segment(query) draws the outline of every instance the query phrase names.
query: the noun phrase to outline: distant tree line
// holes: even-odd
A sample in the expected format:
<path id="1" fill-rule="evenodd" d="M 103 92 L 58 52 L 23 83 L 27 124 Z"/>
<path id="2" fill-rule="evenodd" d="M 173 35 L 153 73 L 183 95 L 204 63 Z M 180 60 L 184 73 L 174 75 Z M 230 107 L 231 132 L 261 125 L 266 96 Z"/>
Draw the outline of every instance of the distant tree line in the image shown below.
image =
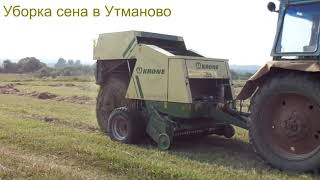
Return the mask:
<path id="1" fill-rule="evenodd" d="M 83 65 L 80 60 L 66 60 L 62 58 L 58 59 L 56 63 L 53 68 L 49 67 L 44 63 L 34 57 L 27 57 L 20 60 L 16 63 L 9 60 L 2 61 L 2 65 L 0 65 L 0 73 L 32 73 L 40 77 L 46 77 L 67 76 L 94 75 L 95 66 Z M 241 73 L 231 70 L 232 79 L 237 80 L 246 80 L 254 74 L 248 73 Z"/>
<path id="2" fill-rule="evenodd" d="M 248 73 L 247 71 L 247 73 L 243 73 L 237 72 L 233 70 L 231 70 L 231 76 L 233 80 L 247 80 L 253 75 L 252 73 Z"/>
<path id="3" fill-rule="evenodd" d="M 20 60 L 16 63 L 9 60 L 6 60 L 2 62 L 2 66 L 0 68 L 0 72 L 5 73 L 30 73 L 35 72 L 40 69 L 47 66 L 39 60 L 33 57 L 28 57 Z"/>
<path id="4" fill-rule="evenodd" d="M 17 73 L 21 74 L 26 73 L 31 73 L 41 77 L 45 77 L 68 76 L 92 75 L 94 74 L 94 66 L 86 65 L 82 65 L 80 60 L 70 60 L 66 61 L 65 59 L 61 58 L 56 63 L 53 68 L 49 67 L 44 63 L 43 63 L 38 59 L 34 57 L 27 57 L 18 61 L 17 63 L 10 60 L 4 60 L 0 66 L 0 73 Z"/>
<path id="5" fill-rule="evenodd" d="M 76 66 L 81 66 L 81 61 L 79 60 L 73 61 L 75 60 L 68 60 L 68 61 L 62 58 L 59 58 L 56 64 L 55 63 L 55 68 L 62 68 Z"/>

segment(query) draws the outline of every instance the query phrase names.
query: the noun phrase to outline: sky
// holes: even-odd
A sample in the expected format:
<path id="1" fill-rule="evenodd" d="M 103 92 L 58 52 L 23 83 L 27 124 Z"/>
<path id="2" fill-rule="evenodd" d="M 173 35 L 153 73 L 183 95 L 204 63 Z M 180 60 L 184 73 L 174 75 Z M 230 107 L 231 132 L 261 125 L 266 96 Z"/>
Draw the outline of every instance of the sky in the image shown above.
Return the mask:
<path id="1" fill-rule="evenodd" d="M 270 54 L 276 29 L 277 14 L 267 11 L 267 0 L 244 0 L 240 1 L 234 0 L 205 0 L 197 1 L 175 0 L 62 0 L 0 0 L 0 59 L 9 59 L 18 60 L 24 57 L 36 57 L 41 60 L 46 60 L 55 61 L 61 57 L 68 59 L 78 59 L 85 63 L 95 63 L 92 59 L 93 41 L 101 33 L 115 32 L 119 31 L 136 30 L 176 35 L 183 36 L 188 49 L 192 49 L 210 58 L 220 58 L 229 59 L 230 64 L 245 65 L 261 65 L 270 60 L 271 60 Z M 99 8 L 103 10 L 105 5 L 126 8 L 170 8 L 173 14 L 169 17 L 151 18 L 153 17 L 107 17 L 103 16 L 99 17 L 60 17 L 35 18 L 31 20 L 23 17 L 4 17 L 5 12 L 3 6 L 12 6 L 19 5 L 26 8 L 50 8 L 54 9 L 63 8 Z"/>

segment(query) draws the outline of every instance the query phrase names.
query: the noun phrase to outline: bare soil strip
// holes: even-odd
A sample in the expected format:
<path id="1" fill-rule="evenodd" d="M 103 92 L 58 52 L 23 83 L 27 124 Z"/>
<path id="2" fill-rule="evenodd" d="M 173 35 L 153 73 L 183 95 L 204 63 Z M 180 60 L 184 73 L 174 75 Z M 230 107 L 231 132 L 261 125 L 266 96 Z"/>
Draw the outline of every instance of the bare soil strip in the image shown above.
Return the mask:
<path id="1" fill-rule="evenodd" d="M 5 84 L 7 85 L 0 86 L 0 94 L 9 94 L 21 96 L 25 96 L 32 97 L 44 100 L 49 100 L 62 101 L 79 104 L 84 104 L 93 105 L 95 104 L 95 100 L 93 98 L 86 96 L 60 96 L 47 92 L 35 92 L 37 91 L 29 92 L 22 92 L 18 89 L 16 88 L 14 84 Z M 74 86 L 74 84 L 67 84 L 64 86 Z"/>

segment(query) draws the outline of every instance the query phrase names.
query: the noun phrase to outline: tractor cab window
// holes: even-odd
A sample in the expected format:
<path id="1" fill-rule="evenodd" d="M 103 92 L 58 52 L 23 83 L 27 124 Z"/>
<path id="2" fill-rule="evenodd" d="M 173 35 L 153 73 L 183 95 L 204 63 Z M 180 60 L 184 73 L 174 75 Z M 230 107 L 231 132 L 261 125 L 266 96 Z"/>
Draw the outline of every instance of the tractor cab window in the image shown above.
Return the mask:
<path id="1" fill-rule="evenodd" d="M 280 33 L 280 38 L 277 45 L 277 50 L 276 48 L 277 53 L 308 53 L 317 51 L 319 42 L 319 37 L 320 7 L 320 3 L 314 3 L 310 4 L 289 6 L 287 10 L 285 15 L 281 35 Z"/>

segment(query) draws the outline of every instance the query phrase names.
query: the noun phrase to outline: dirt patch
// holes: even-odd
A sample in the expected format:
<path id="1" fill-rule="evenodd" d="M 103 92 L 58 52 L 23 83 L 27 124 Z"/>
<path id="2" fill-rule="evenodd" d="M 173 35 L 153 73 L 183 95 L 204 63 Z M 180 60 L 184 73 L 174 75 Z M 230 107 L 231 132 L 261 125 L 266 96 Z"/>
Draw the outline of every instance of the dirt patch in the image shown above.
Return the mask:
<path id="1" fill-rule="evenodd" d="M 69 87 L 73 87 L 77 85 L 70 83 L 68 83 L 63 86 Z"/>
<path id="2" fill-rule="evenodd" d="M 50 84 L 47 86 L 54 87 L 60 87 L 64 85 L 62 84 Z"/>
<path id="3" fill-rule="evenodd" d="M 15 83 L 15 85 L 25 85 L 27 84 L 21 83 Z"/>
<path id="4" fill-rule="evenodd" d="M 70 87 L 75 87 L 76 85 L 72 83 L 67 83 L 65 84 L 60 83 L 56 84 L 50 84 L 47 86 L 56 87 L 63 87 L 61 86 Z"/>
<path id="5" fill-rule="evenodd" d="M 46 116 L 35 114 L 28 114 L 26 111 L 24 114 L 20 114 L 19 117 L 25 119 L 31 119 L 38 120 L 50 123 L 51 122 L 55 122 L 59 121 L 59 118 L 54 117 L 50 116 Z"/>
<path id="6" fill-rule="evenodd" d="M 52 99 L 57 97 L 57 95 L 51 93 L 45 92 L 41 92 L 43 93 L 39 93 L 37 96 L 38 99 L 44 99 L 42 100 L 48 99 Z"/>
<path id="7" fill-rule="evenodd" d="M 71 97 L 59 96 L 61 97 L 57 97 L 56 100 L 59 101 L 63 101 L 79 104 L 94 104 L 93 99 L 91 97 L 83 96 L 69 96 Z"/>
<path id="8" fill-rule="evenodd" d="M 23 92 L 16 94 L 20 96 L 25 96 L 34 97 L 39 99 L 46 100 L 53 99 L 57 97 L 57 95 L 47 92 L 40 92 L 32 91 L 34 92 L 24 93 Z"/>
<path id="9" fill-rule="evenodd" d="M 34 91 L 30 93 L 20 93 L 17 95 L 23 96 L 27 96 L 37 98 L 43 100 L 48 100 L 61 101 L 73 103 L 78 104 L 93 104 L 95 103 L 93 98 L 85 96 L 58 96 L 58 95 L 47 92 L 43 92 L 39 93 L 39 92 Z"/>
<path id="10" fill-rule="evenodd" d="M 77 102 L 81 104 L 85 104 L 90 101 L 92 100 L 92 98 L 85 96 L 72 96 L 68 98 L 71 100 L 69 101 L 73 102 Z"/>
<path id="11" fill-rule="evenodd" d="M 50 117 L 45 117 L 42 119 L 46 122 L 51 122 L 59 120 L 58 118 Z"/>
<path id="12" fill-rule="evenodd" d="M 86 96 L 58 96 L 58 95 L 47 92 L 38 92 L 34 91 L 30 92 L 19 92 L 21 91 L 17 89 L 14 84 L 6 84 L 8 85 L 4 85 L 0 86 L 0 94 L 14 94 L 19 96 L 23 96 L 32 97 L 43 100 L 49 100 L 62 101 L 79 104 L 90 104 L 90 105 L 95 103 L 94 99 L 90 97 Z M 69 87 L 76 86 L 73 84 L 65 84 L 65 86 L 71 86 Z M 56 84 L 57 87 L 60 84 Z"/>
<path id="13" fill-rule="evenodd" d="M 19 92 L 20 92 L 17 88 L 16 89 L 14 84 L 8 84 L 6 85 L 0 86 L 0 94 L 15 94 Z"/>
<path id="14" fill-rule="evenodd" d="M 85 96 L 59 96 L 48 92 L 44 92 L 38 93 L 40 92 L 32 91 L 34 92 L 26 93 L 19 93 L 18 95 L 22 96 L 26 96 L 33 97 L 43 100 L 48 100 L 61 101 L 73 103 L 78 104 L 90 104 L 90 105 L 95 103 L 93 98 Z"/>
<path id="15" fill-rule="evenodd" d="M 22 93 L 22 92 L 17 95 L 21 96 L 27 96 L 36 97 L 40 94 L 38 92 L 34 91 L 32 92 L 26 93 Z"/>

